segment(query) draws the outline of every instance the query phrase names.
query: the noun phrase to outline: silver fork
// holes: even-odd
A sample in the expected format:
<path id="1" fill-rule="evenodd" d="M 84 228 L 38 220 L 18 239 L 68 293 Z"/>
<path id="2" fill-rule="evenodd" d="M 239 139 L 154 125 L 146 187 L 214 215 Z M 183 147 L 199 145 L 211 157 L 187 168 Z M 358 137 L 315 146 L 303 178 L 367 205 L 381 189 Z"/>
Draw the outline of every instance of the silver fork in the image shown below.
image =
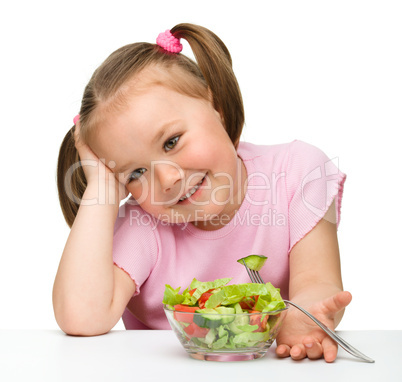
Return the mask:
<path id="1" fill-rule="evenodd" d="M 352 355 L 358 358 L 370 363 L 376 362 L 362 353 L 347 342 L 341 337 L 312 315 L 307 311 L 298 305 L 292 302 L 287 300 L 282 300 L 287 304 L 291 305 L 299 310 L 305 314 L 312 320 L 329 336 L 336 342 L 346 351 Z M 265 284 L 261 276 L 258 271 L 252 270 L 246 266 L 244 259 L 243 258 L 243 263 L 247 271 L 249 277 L 253 283 Z"/>

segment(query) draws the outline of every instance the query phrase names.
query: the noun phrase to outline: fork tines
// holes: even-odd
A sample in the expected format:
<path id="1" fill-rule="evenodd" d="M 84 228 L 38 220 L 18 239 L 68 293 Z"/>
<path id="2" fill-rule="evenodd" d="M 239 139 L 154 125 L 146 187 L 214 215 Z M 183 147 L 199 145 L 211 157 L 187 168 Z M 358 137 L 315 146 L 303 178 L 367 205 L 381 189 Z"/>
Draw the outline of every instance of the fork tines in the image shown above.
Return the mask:
<path id="1" fill-rule="evenodd" d="M 255 271 L 248 268 L 246 264 L 244 259 L 242 260 L 247 272 L 250 279 L 253 283 L 256 283 L 265 284 L 260 275 L 258 271 Z"/>

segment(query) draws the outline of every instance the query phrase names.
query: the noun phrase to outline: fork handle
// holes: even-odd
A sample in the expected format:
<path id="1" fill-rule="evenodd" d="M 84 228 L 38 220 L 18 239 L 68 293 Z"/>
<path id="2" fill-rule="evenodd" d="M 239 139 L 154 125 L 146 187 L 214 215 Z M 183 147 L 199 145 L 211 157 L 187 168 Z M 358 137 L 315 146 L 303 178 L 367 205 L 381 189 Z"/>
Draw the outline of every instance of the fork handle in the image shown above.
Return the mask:
<path id="1" fill-rule="evenodd" d="M 354 356 L 363 360 L 370 363 L 376 362 L 362 353 L 355 348 L 351 345 L 320 321 L 303 308 L 293 302 L 286 300 L 282 300 L 286 303 L 293 306 L 298 309 L 305 314 L 312 320 L 325 332 L 336 342 L 346 351 Z"/>

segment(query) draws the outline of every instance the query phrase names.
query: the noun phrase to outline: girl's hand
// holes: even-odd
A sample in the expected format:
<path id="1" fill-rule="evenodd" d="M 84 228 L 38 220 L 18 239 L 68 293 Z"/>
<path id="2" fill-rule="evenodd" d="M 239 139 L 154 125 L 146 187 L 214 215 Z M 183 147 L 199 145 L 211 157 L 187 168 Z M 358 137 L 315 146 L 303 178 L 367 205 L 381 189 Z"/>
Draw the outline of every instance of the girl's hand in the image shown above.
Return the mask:
<path id="1" fill-rule="evenodd" d="M 91 184 L 99 188 L 99 192 L 105 192 L 108 196 L 112 192 L 116 195 L 118 195 L 118 202 L 124 199 L 128 194 L 126 187 L 116 179 L 111 169 L 105 165 L 104 161 L 100 160 L 87 144 L 84 143 L 80 138 L 80 122 L 78 121 L 76 125 L 74 133 L 75 145 L 79 155 L 81 164 L 87 181 L 88 186 Z"/>
<path id="2" fill-rule="evenodd" d="M 295 308 L 288 311 L 282 327 L 276 339 L 277 343 L 276 354 L 280 357 L 287 357 L 291 356 L 293 360 L 299 360 L 307 357 L 311 359 L 317 359 L 323 356 L 326 362 L 333 362 L 337 355 L 337 344 L 309 318 L 304 314 Z M 329 328 L 333 331 L 335 327 L 334 318 L 336 313 L 344 309 L 350 302 L 353 296 L 348 292 L 340 292 L 331 297 L 316 303 L 306 308 L 312 314 Z"/>

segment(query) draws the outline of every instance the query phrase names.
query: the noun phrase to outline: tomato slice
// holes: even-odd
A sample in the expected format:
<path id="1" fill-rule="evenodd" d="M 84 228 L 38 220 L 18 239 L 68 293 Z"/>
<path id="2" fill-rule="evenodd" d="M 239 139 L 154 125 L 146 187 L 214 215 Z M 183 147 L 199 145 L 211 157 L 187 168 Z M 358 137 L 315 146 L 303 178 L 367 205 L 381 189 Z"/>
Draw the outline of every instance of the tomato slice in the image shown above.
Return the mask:
<path id="1" fill-rule="evenodd" d="M 241 309 L 253 310 L 258 300 L 259 296 L 257 295 L 254 296 L 246 297 L 241 301 L 240 302 L 240 306 L 243 308 Z"/>
<path id="2" fill-rule="evenodd" d="M 202 338 L 206 336 L 209 331 L 209 329 L 207 328 L 202 328 L 193 322 L 191 324 L 184 328 L 184 332 L 188 335 L 189 338 L 195 337 Z"/>
<path id="3" fill-rule="evenodd" d="M 201 309 L 205 308 L 205 304 L 208 299 L 212 296 L 212 293 L 206 292 L 204 292 L 200 297 L 198 300 L 198 302 L 200 309 Z"/>
<path id="4" fill-rule="evenodd" d="M 254 303 L 250 300 L 246 301 L 240 301 L 240 305 L 243 310 L 252 310 L 253 306 L 254 308 Z"/>
<path id="5" fill-rule="evenodd" d="M 173 314 L 175 320 L 182 322 L 188 323 L 192 323 L 193 321 L 193 314 L 189 314 L 194 312 L 200 308 L 196 306 L 195 307 L 179 304 L 177 305 L 173 305 L 175 310 Z"/>
<path id="6" fill-rule="evenodd" d="M 250 325 L 258 325 L 258 329 L 257 329 L 253 332 L 263 332 L 265 331 L 267 326 L 267 322 L 269 318 L 269 315 L 265 313 L 263 319 L 262 316 L 264 315 L 260 314 L 256 314 L 251 316 L 250 317 Z M 250 311 L 250 313 L 261 313 L 258 311 Z"/>

